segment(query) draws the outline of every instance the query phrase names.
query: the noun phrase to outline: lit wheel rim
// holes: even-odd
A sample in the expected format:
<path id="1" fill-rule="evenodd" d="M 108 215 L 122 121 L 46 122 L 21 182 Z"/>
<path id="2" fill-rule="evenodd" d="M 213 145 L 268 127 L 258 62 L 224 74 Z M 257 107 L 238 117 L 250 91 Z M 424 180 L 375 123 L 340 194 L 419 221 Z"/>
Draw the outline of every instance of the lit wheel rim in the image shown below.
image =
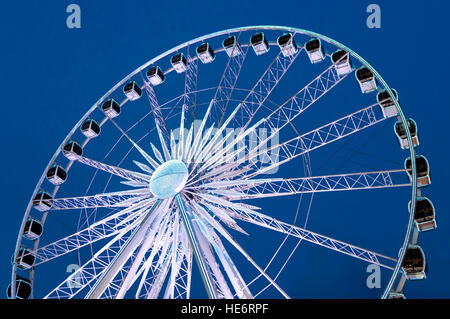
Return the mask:
<path id="1" fill-rule="evenodd" d="M 108 92 L 91 108 L 75 126 L 55 153 L 38 183 L 26 211 L 18 238 L 15 255 L 23 245 L 22 238 L 26 221 L 33 211 L 33 200 L 40 189 L 47 185 L 45 190 L 53 195 L 52 210 L 43 212 L 40 219 L 45 228 L 47 215 L 56 208 L 82 208 L 80 201 L 92 200 L 93 197 L 73 199 L 69 196 L 57 199 L 57 194 L 60 187 L 56 186 L 51 190 L 45 178 L 48 170 L 54 163 L 60 163 L 63 157 L 61 150 L 63 146 L 77 134 L 80 127 L 87 118 L 94 117 L 95 112 L 100 113 L 99 109 L 104 101 L 113 96 L 119 97 L 123 86 L 130 80 L 136 81 L 142 89 L 143 93 L 141 100 L 147 99 L 155 115 L 155 122 L 160 130 L 159 134 L 155 134 L 155 126 L 148 134 L 152 132 L 153 144 L 158 146 L 161 158 L 166 160 L 183 159 L 183 156 L 189 156 L 189 150 L 203 152 L 198 147 L 204 147 L 208 152 L 216 146 L 210 145 L 201 139 L 196 139 L 193 132 L 190 142 L 185 142 L 184 150 L 172 148 L 170 144 L 170 130 L 177 127 L 165 127 L 164 121 L 169 121 L 178 115 L 178 124 L 189 126 L 193 118 L 189 118 L 193 106 L 200 108 L 204 113 L 208 108 L 212 118 L 216 117 L 220 124 L 226 123 L 230 113 L 234 108 L 236 112 L 227 124 L 236 121 L 241 124 L 247 124 L 242 134 L 246 136 L 250 134 L 249 130 L 256 121 L 258 113 L 252 114 L 252 108 L 258 111 L 265 108 L 266 103 L 271 111 L 267 121 L 258 122 L 262 125 L 274 129 L 281 134 L 281 130 L 293 122 L 297 116 L 322 97 L 317 98 L 310 98 L 310 104 L 306 104 L 306 98 L 300 99 L 300 93 L 311 92 L 317 93 L 318 85 L 323 85 L 320 89 L 326 93 L 345 78 L 349 74 L 341 76 L 336 73 L 335 65 L 327 58 L 322 65 L 321 73 L 304 87 L 296 88 L 294 98 L 286 96 L 283 101 L 298 103 L 297 99 L 308 107 L 298 109 L 301 111 L 294 115 L 283 113 L 287 122 L 280 125 L 281 114 L 273 111 L 286 111 L 283 107 L 286 103 L 277 104 L 270 101 L 270 95 L 295 61 L 298 55 L 304 54 L 304 43 L 311 38 L 319 38 L 327 48 L 326 52 L 328 56 L 336 49 L 342 49 L 349 53 L 353 62 L 359 66 L 365 66 L 371 71 L 378 81 L 378 90 L 386 90 L 393 102 L 398 113 L 398 119 L 407 127 L 405 118 L 399 104 L 390 88 L 381 77 L 369 64 L 353 51 L 337 42 L 321 35 L 311 32 L 294 28 L 273 26 L 255 26 L 226 30 L 201 37 L 185 43 L 166 52 L 151 60 L 133 72 L 121 81 Z M 146 229 L 150 229 L 152 225 L 162 225 L 166 223 L 173 223 L 178 230 L 172 234 L 179 242 L 181 261 L 177 261 L 178 254 L 170 254 L 173 265 L 175 260 L 180 264 L 186 263 L 185 266 L 170 267 L 171 284 L 168 284 L 165 292 L 157 291 L 156 284 L 149 286 L 148 290 L 141 294 L 137 293 L 137 297 L 190 297 L 190 273 L 192 273 L 192 261 L 194 255 L 200 268 L 200 272 L 210 297 L 228 297 L 232 296 L 243 297 L 252 297 L 260 292 L 253 293 L 246 287 L 249 283 L 244 281 L 238 271 L 233 268 L 234 264 L 230 262 L 225 265 L 228 269 L 225 276 L 221 270 L 215 269 L 212 260 L 227 260 L 227 255 L 221 256 L 216 255 L 220 248 L 210 246 L 201 238 L 202 244 L 198 245 L 199 236 L 205 236 L 205 232 L 209 231 L 208 235 L 217 238 L 217 234 L 223 237 L 223 229 L 212 220 L 205 220 L 190 233 L 185 229 L 189 230 L 192 216 L 208 213 L 205 207 L 216 217 L 226 211 L 218 208 L 225 208 L 229 203 L 223 201 L 224 193 L 228 199 L 232 194 L 226 191 L 233 187 L 235 191 L 243 192 L 247 198 L 265 197 L 268 187 L 261 191 L 261 185 L 269 186 L 272 191 L 271 195 L 286 195 L 279 183 L 287 183 L 291 187 L 300 181 L 306 183 L 311 182 L 313 186 L 316 181 L 312 175 L 281 180 L 270 177 L 263 179 L 253 180 L 250 185 L 247 179 L 249 175 L 256 178 L 259 174 L 254 174 L 257 170 L 262 168 L 261 163 L 252 165 L 249 173 L 242 172 L 236 176 L 243 178 L 239 183 L 237 177 L 231 183 L 224 180 L 215 182 L 215 186 L 210 180 L 209 185 L 203 180 L 203 186 L 195 180 L 187 180 L 186 186 L 180 194 L 169 200 L 162 200 L 154 198 L 150 193 L 136 195 L 128 186 L 128 193 L 114 193 L 108 192 L 104 197 L 117 203 L 132 203 L 136 209 L 133 216 L 139 223 L 132 223 L 132 218 L 123 220 L 124 216 L 120 216 L 119 223 L 126 224 L 128 228 L 113 232 L 114 236 L 108 235 L 109 239 L 103 241 L 103 249 L 107 246 L 108 240 L 111 245 L 118 244 L 118 251 L 124 246 L 129 247 L 130 240 L 137 237 L 130 236 L 131 229 L 142 230 L 139 235 L 143 236 L 140 240 L 134 239 L 140 243 L 126 251 L 133 256 L 125 261 L 126 268 L 110 261 L 113 266 L 96 269 L 93 279 L 83 286 L 83 294 L 75 295 L 73 287 L 65 288 L 64 283 L 67 287 L 67 280 L 73 280 L 73 276 L 68 279 L 49 293 L 46 297 L 52 298 L 57 297 L 68 298 L 75 297 L 123 297 L 126 293 L 126 288 L 117 287 L 117 277 L 122 284 L 131 285 L 131 280 L 135 286 L 139 280 L 133 281 L 126 273 L 133 265 L 132 261 L 139 253 L 139 248 L 146 244 L 149 250 L 155 242 L 147 242 L 143 239 L 146 235 L 142 229 L 143 221 L 147 221 Z M 397 258 L 388 257 L 315 233 L 310 232 L 305 229 L 287 224 L 278 223 L 275 228 L 279 231 L 290 234 L 295 228 L 296 236 L 302 240 L 309 241 L 360 259 L 384 266 L 392 269 L 392 274 L 382 297 L 386 298 L 390 292 L 394 291 L 394 283 L 399 282 L 396 291 L 401 291 L 404 284 L 404 278 L 401 271 L 401 264 L 407 248 L 412 240 L 417 241 L 414 235 L 414 219 L 415 201 L 418 191 L 416 181 L 416 164 L 413 160 L 411 165 L 412 177 L 410 182 L 397 185 L 393 183 L 381 187 L 403 186 L 408 185 L 411 189 L 411 211 L 402 245 Z M 278 36 L 286 32 L 292 33 L 298 45 L 298 51 L 292 55 L 287 57 L 280 53 L 274 37 L 267 36 L 272 42 L 268 42 L 271 48 L 270 52 L 277 51 L 272 61 L 259 72 L 253 84 L 246 89 L 239 88 L 236 84 L 241 68 L 245 66 L 245 58 L 254 52 L 246 39 L 258 31 L 263 31 L 268 34 L 277 32 Z M 131 148 L 138 149 L 142 157 L 134 159 L 140 162 L 140 170 L 130 166 L 121 168 L 89 159 L 88 157 L 80 156 L 74 161 L 69 161 L 63 166 L 69 175 L 70 181 L 70 168 L 76 162 L 81 165 L 89 166 L 111 173 L 110 177 L 117 175 L 124 180 L 129 180 L 128 185 L 137 188 L 142 187 L 143 179 L 151 177 L 152 163 L 147 157 L 151 157 L 153 161 L 158 161 L 155 154 L 150 147 L 139 147 L 140 140 L 136 140 L 127 134 L 134 126 L 128 124 L 129 129 L 124 130 L 116 123 L 116 119 L 110 119 L 102 113 L 103 117 L 98 121 L 101 127 L 108 122 L 119 131 L 121 135 L 120 139 L 125 140 L 132 144 Z M 241 45 L 242 51 L 240 55 L 227 59 L 223 73 L 217 86 L 210 88 L 195 88 L 197 81 L 200 77 L 199 72 L 200 62 L 192 51 L 201 43 L 214 43 L 215 53 L 225 55 L 224 49 L 220 48 L 219 43 L 229 35 L 235 35 Z M 165 60 L 170 60 L 171 56 L 178 52 L 183 52 L 189 59 L 188 69 L 184 74 L 178 76 L 184 78 L 183 94 L 175 98 L 164 98 L 168 102 L 158 105 L 156 101 L 158 88 L 153 88 L 145 77 L 144 72 L 149 66 L 161 64 Z M 336 124 L 341 125 L 341 119 L 353 121 L 357 118 L 362 119 L 362 115 L 371 117 L 374 109 L 379 107 L 375 100 L 372 105 L 343 116 L 339 119 L 317 127 L 317 129 L 304 133 L 294 141 L 304 153 L 298 154 L 294 152 L 287 163 L 300 156 L 307 155 L 306 160 L 309 161 L 309 152 L 316 148 L 305 149 L 306 138 L 311 142 L 311 136 L 315 136 L 323 128 L 336 128 Z M 30 280 L 33 286 L 35 271 L 39 266 L 67 253 L 78 249 L 69 248 L 49 253 L 49 243 L 41 247 L 39 239 L 34 242 L 33 252 L 36 256 L 36 264 L 28 271 Z M 237 204 L 231 208 L 232 213 L 240 216 L 238 218 L 255 223 L 258 219 L 258 225 L 274 229 L 273 224 L 269 225 L 269 219 L 253 210 L 252 207 Z M 352 180 L 362 174 L 370 179 L 377 179 L 377 176 L 384 176 L 392 174 L 405 173 L 404 168 L 399 170 L 372 172 L 360 172 L 352 174 L 342 174 L 338 177 L 345 179 Z M 234 243 L 258 271 L 262 277 L 284 297 L 289 296 L 266 272 L 251 259 L 241 247 Z M 164 207 L 172 212 L 175 217 L 171 221 L 156 218 L 160 214 L 155 214 L 155 219 L 151 222 L 143 211 L 159 211 Z M 214 94 L 209 98 L 215 98 L 209 108 L 196 102 L 195 98 L 204 92 L 210 92 Z M 78 232 L 82 229 L 82 225 L 87 223 L 88 227 L 96 223 L 101 223 L 101 220 L 89 220 L 89 215 L 83 220 L 85 212 L 80 211 L 80 219 Z M 374 122 L 367 122 L 363 125 L 361 121 L 361 127 L 354 126 L 352 134 L 383 121 L 385 118 L 373 118 Z M 406 130 L 407 139 L 409 144 L 410 157 L 415 159 L 415 152 L 410 132 Z M 245 98 L 240 100 L 244 105 L 235 109 L 236 105 L 239 101 L 233 98 L 237 91 L 246 92 Z M 18 272 L 17 263 L 13 263 L 12 277 L 12 295 L 15 295 L 15 279 Z M 202 199 L 193 200 L 198 196 L 193 187 L 208 192 L 215 191 L 215 195 L 201 195 Z M 177 276 L 181 276 L 182 269 L 186 274 L 187 280 L 182 288 L 177 282 Z M 96 139 L 85 138 L 84 142 L 78 140 L 84 149 L 90 142 L 95 143 Z M 174 69 L 170 67 L 165 69 L 165 73 L 168 83 L 173 73 Z M 279 151 L 292 146 L 288 141 L 280 141 Z M 138 273 L 148 273 L 150 266 L 146 269 L 138 265 L 137 269 L 133 269 Z M 210 127 L 210 119 L 207 115 L 205 121 L 204 134 Z M 247 118 L 237 115 L 249 105 Z M 344 134 L 338 138 L 325 141 L 325 145 L 350 134 Z M 289 191 L 294 194 L 302 194 L 302 188 Z M 332 181 L 336 176 L 324 176 L 327 183 Z M 205 168 L 209 173 L 214 166 L 210 163 Z M 92 178 L 88 190 L 95 181 L 97 171 Z M 146 283 L 144 278 L 139 288 L 141 292 Z M 180 101 L 187 104 L 186 110 L 179 105 Z M 158 252 L 169 248 L 164 246 L 158 246 Z M 136 103 L 125 99 L 120 104 L 124 106 L 126 102 Z M 184 122 L 179 120 L 181 112 L 185 118 Z M 119 167 L 126 158 L 127 153 L 119 162 Z M 83 208 L 94 208 L 91 202 Z M 149 257 L 141 253 L 138 257 L 144 259 Z M 225 113 L 218 109 L 218 105 L 225 108 Z M 212 159 L 203 153 L 205 161 Z M 212 254 L 205 256 L 208 247 Z M 108 281 L 105 280 L 107 273 L 112 279 Z M 164 234 L 162 230 L 157 230 L 156 234 Z M 373 185 L 367 184 L 364 188 L 372 188 Z M 146 173 L 141 167 L 150 168 Z M 239 226 L 232 224 L 235 229 L 240 230 Z M 394 263 L 390 265 L 385 265 L 389 260 Z M 110 178 L 106 184 L 105 190 L 110 183 Z M 111 211 L 109 217 L 114 215 L 115 211 Z M 228 219 L 228 226 L 234 222 Z M 116 242 L 110 241 L 116 235 Z M 58 242 L 58 249 L 61 249 L 61 242 Z M 217 114 L 225 114 L 220 119 Z M 161 144 L 157 144 L 159 135 Z M 162 146 L 165 140 L 166 150 Z M 195 172 L 188 172 L 196 177 Z M 355 65 L 350 74 L 356 70 Z M 86 270 L 81 267 L 80 273 Z M 115 146 L 107 154 L 106 159 Z M 277 125 L 272 119 L 278 120 Z M 273 166 L 276 168 L 284 163 Z M 126 107 L 123 113 L 126 117 Z M 248 146 L 245 150 L 248 156 Z M 222 221 L 228 217 L 222 216 Z M 134 122 L 136 126 L 141 122 Z M 196 244 L 199 251 L 195 251 Z M 88 246 L 93 247 L 90 241 Z M 179 113 L 174 114 L 173 109 Z M 77 194 L 73 196 L 80 196 L 83 194 Z M 273 187 L 278 187 L 278 192 Z M 207 68 L 207 64 L 201 68 Z M 250 118 L 248 122 L 243 120 Z M 169 158 L 165 152 L 169 152 Z M 330 241 L 330 245 L 324 243 Z M 201 114 L 198 118 L 203 119 Z M 105 206 L 104 201 L 100 204 Z M 94 197 L 97 202 L 98 197 Z M 55 249 L 55 245 L 50 248 Z M 240 285 L 242 289 L 237 289 Z M 209 188 L 205 189 L 206 184 Z M 261 139 L 257 137 L 260 143 Z M 200 168 L 194 165 L 196 169 Z M 234 288 L 235 292 L 231 292 Z"/>

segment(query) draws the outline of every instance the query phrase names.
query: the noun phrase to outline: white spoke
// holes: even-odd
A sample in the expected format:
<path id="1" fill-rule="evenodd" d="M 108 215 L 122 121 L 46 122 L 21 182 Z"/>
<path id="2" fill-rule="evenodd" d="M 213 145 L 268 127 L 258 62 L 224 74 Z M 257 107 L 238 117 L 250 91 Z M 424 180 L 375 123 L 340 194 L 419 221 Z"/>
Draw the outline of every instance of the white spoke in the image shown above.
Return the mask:
<path id="1" fill-rule="evenodd" d="M 245 257 L 279 292 L 286 298 L 289 299 L 289 297 L 279 285 L 268 276 L 264 270 L 256 264 L 256 263 L 248 254 L 232 237 L 223 227 L 208 214 L 202 215 L 212 227 L 213 227 Z"/>
<path id="2" fill-rule="evenodd" d="M 156 219 L 151 225 L 146 232 L 144 236 L 143 242 L 139 249 L 139 251 L 136 256 L 128 272 L 125 277 L 123 282 L 117 294 L 116 298 L 121 299 L 125 296 L 125 294 L 133 283 L 134 281 L 133 279 L 139 267 L 147 252 L 151 247 L 153 245 L 154 241 L 153 241 L 159 226 L 159 219 Z M 168 202 L 167 206 L 161 209 L 162 213 L 166 212 L 166 210 L 170 204 L 170 202 Z M 157 216 L 161 219 L 164 216 L 160 213 L 161 216 Z"/>
<path id="3" fill-rule="evenodd" d="M 225 192 L 227 188 L 231 188 L 231 192 L 226 195 L 233 200 L 238 200 L 254 198 L 261 198 L 319 192 L 325 192 L 349 190 L 356 190 L 373 189 L 395 187 L 403 187 L 411 185 L 405 170 L 392 170 L 388 171 L 383 171 L 356 173 L 347 174 L 312 177 L 290 178 L 286 179 L 282 178 L 247 180 L 237 180 L 218 182 L 212 182 L 198 187 L 214 192 L 221 188 Z"/>
<path id="4" fill-rule="evenodd" d="M 167 208 L 167 201 L 161 204 L 161 206 L 158 200 L 146 214 L 139 225 L 135 229 L 130 237 L 113 260 L 107 267 L 104 272 L 91 289 L 86 297 L 90 299 L 98 299 L 103 293 L 109 284 L 117 274 L 142 241 L 149 228 L 155 220 L 161 218 L 164 212 L 157 208 Z"/>
<path id="5" fill-rule="evenodd" d="M 104 171 L 118 176 L 128 180 L 147 184 L 151 176 L 144 174 L 124 169 L 114 166 L 102 163 L 82 156 L 76 156 L 76 160 L 84 164 Z"/>
<path id="6" fill-rule="evenodd" d="M 371 263 L 393 270 L 392 263 L 397 261 L 395 259 L 343 242 L 331 238 L 317 233 L 312 232 L 290 224 L 282 222 L 263 214 L 248 210 L 238 212 L 233 210 L 236 214 L 236 218 L 270 229 L 299 238 L 312 243 L 365 261 Z"/>
<path id="7" fill-rule="evenodd" d="M 279 166 L 301 155 L 313 150 L 370 127 L 386 119 L 382 115 L 377 104 L 375 104 L 350 114 L 318 128 L 282 143 L 269 147 L 263 150 L 258 149 L 265 144 L 257 146 L 249 152 L 248 156 L 245 160 L 249 161 L 262 154 L 266 154 L 273 149 L 278 149 L 280 152 L 279 156 L 280 160 L 253 173 L 246 177 L 249 178 L 261 174 Z"/>
<path id="8" fill-rule="evenodd" d="M 160 128 L 164 137 L 164 139 L 168 141 L 170 137 L 169 134 L 165 121 L 165 120 L 162 114 L 155 92 L 153 88 L 149 83 L 144 80 L 145 84 L 145 89 L 154 118 L 156 126 Z"/>
<path id="9" fill-rule="evenodd" d="M 128 239 L 128 237 L 125 232 L 121 232 L 100 250 L 87 262 L 72 274 L 53 290 L 43 298 L 48 299 L 69 299 L 73 297 L 82 290 L 87 287 L 90 287 L 91 283 L 93 282 L 105 271 L 106 267 L 112 260 Z M 78 284 L 73 285 L 74 281 Z"/>
<path id="10" fill-rule="evenodd" d="M 33 252 L 36 258 L 35 266 L 84 247 L 104 238 L 110 237 L 115 235 L 121 231 L 131 229 L 139 219 L 140 214 L 156 201 L 154 200 L 148 200 L 135 204 L 101 220 L 80 231 L 42 247 Z"/>
<path id="11" fill-rule="evenodd" d="M 76 197 L 66 198 L 58 198 L 51 200 L 52 205 L 50 210 L 84 209 L 87 208 L 112 207 L 126 207 L 135 202 L 142 200 L 151 198 L 151 194 L 145 193 L 147 194 L 137 193 L 134 190 L 129 192 L 126 191 L 120 192 L 107 193 L 89 196 Z"/>

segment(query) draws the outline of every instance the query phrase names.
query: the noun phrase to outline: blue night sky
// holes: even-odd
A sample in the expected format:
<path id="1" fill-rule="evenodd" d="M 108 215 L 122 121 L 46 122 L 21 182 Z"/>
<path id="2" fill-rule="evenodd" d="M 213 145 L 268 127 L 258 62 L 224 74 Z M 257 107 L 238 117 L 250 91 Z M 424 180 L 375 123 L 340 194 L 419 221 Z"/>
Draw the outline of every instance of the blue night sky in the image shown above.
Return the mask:
<path id="1" fill-rule="evenodd" d="M 447 124 L 450 113 L 447 104 L 449 64 L 449 29 L 450 2 L 446 1 L 292 1 L 136 1 L 92 1 L 82 0 L 3 2 L 0 12 L 1 54 L 2 121 L 1 160 L 2 221 L 0 231 L 0 292 L 7 287 L 11 277 L 11 258 L 22 218 L 33 190 L 49 160 L 72 127 L 99 98 L 125 76 L 150 59 L 179 44 L 202 35 L 234 27 L 256 25 L 275 25 L 290 26 L 313 31 L 330 37 L 350 47 L 374 66 L 389 84 L 399 92 L 400 102 L 407 117 L 414 118 L 418 125 L 420 142 L 417 152 L 426 155 L 431 165 L 432 183 L 423 193 L 433 201 L 436 210 L 438 229 L 421 235 L 419 241 L 429 261 L 429 278 L 423 282 L 408 282 L 405 294 L 412 298 L 450 298 L 449 248 L 450 218 L 445 181 L 450 178 Z M 346 241 L 396 257 L 406 227 L 409 190 L 381 190 L 371 194 L 363 192 L 319 195 L 314 199 L 307 228 Z M 366 264 L 303 242 L 278 281 L 294 297 L 378 298 L 383 290 L 366 288 Z M 394 122 L 380 128 L 380 142 L 367 142 L 373 138 L 373 131 L 345 146 L 360 150 L 351 162 L 346 160 L 351 153 L 339 154 L 337 147 L 318 152 L 311 157 L 314 175 L 365 170 L 358 164 L 365 160 L 366 170 L 402 168 L 406 152 L 400 151 L 392 129 Z M 248 237 L 235 235 L 262 266 L 268 261 L 284 237 L 240 223 L 248 232 L 255 231 L 260 234 Z M 42 296 L 62 280 L 67 264 L 78 263 L 78 257 L 72 254 L 37 273 L 36 297 Z M 63 229 L 73 229 L 77 219 L 62 211 L 45 230 L 48 236 L 61 237 Z M 337 106 L 354 100 L 344 94 L 346 87 L 358 96 L 353 74 L 341 90 L 326 98 L 325 106 Z M 71 2 L 81 6 L 81 29 L 67 29 L 66 24 L 66 8 Z M 366 28 L 366 8 L 371 2 L 381 6 L 381 29 Z M 323 122 L 314 121 L 321 112 L 312 113 L 304 127 L 313 128 L 349 113 L 349 109 L 339 112 L 335 108 Z M 283 206 L 296 208 L 297 198 L 269 204 L 267 215 Z M 82 186 L 78 195 L 74 186 L 59 196 L 82 195 L 90 179 L 76 176 Z M 250 269 L 249 278 L 257 274 L 241 256 L 237 264 Z M 291 239 L 281 254 L 287 257 L 297 241 Z M 194 272 L 193 290 L 201 289 L 199 274 Z M 283 262 L 277 259 L 269 273 L 274 275 Z M 279 297 L 272 288 L 262 297 Z M 382 270 L 382 284 L 387 282 L 389 271 Z M 303 86 L 290 82 L 291 93 Z M 261 279 L 254 286 L 262 289 L 266 283 Z M 283 220 L 292 222 L 294 212 Z M 303 80 L 314 78 L 314 73 L 309 73 Z M 248 72 L 243 78 L 257 79 Z M 337 154 L 331 161 L 326 161 L 331 154 Z M 305 222 L 305 217 L 300 216 L 299 224 Z M 170 99 L 160 95 L 161 102 Z M 312 70 L 309 63 L 304 72 Z"/>

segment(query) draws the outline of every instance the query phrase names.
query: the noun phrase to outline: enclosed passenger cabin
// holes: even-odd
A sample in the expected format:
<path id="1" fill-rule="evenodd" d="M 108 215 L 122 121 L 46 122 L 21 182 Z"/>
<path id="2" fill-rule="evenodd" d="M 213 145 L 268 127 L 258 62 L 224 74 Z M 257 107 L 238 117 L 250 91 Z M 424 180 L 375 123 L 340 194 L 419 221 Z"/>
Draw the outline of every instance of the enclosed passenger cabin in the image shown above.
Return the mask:
<path id="1" fill-rule="evenodd" d="M 387 90 L 383 90 L 377 94 L 377 101 L 379 104 L 382 110 L 383 114 L 385 118 L 393 117 L 398 115 L 398 112 L 394 102 L 392 98 L 389 94 Z M 395 89 L 391 89 L 395 99 L 398 100 L 398 95 L 396 90 Z"/>
<path id="2" fill-rule="evenodd" d="M 99 124 L 94 120 L 89 118 L 84 121 L 81 127 L 81 130 L 84 135 L 89 138 L 93 138 L 98 136 L 99 135 L 101 130 Z"/>
<path id="3" fill-rule="evenodd" d="M 361 89 L 362 93 L 369 93 L 375 91 L 377 88 L 377 81 L 373 73 L 366 66 L 362 67 L 357 70 L 355 75 Z"/>
<path id="4" fill-rule="evenodd" d="M 133 101 L 139 99 L 142 95 L 142 91 L 138 84 L 134 81 L 128 81 L 130 82 L 126 83 L 123 89 L 124 93 L 127 97 L 129 100 Z"/>
<path id="5" fill-rule="evenodd" d="M 408 280 L 418 280 L 425 279 L 427 275 L 428 271 L 428 266 L 425 257 L 424 253 L 420 246 L 416 245 L 409 245 L 405 254 L 402 264 L 403 271 Z"/>
<path id="6" fill-rule="evenodd" d="M 407 137 L 407 133 L 402 121 L 398 120 L 395 124 L 394 128 L 395 134 L 396 134 L 402 149 L 408 149 L 409 145 Z M 417 134 L 417 127 L 416 122 L 412 119 L 407 119 L 407 123 L 408 127 L 411 137 L 414 148 L 415 147 L 419 145 L 419 142 Z"/>
<path id="7" fill-rule="evenodd" d="M 323 47 L 322 47 L 320 39 L 314 38 L 316 39 L 312 39 L 305 44 L 305 49 L 312 64 L 318 63 L 324 60 L 326 56 Z"/>
<path id="8" fill-rule="evenodd" d="M 24 247 L 21 247 L 18 252 L 16 257 L 12 256 L 12 261 L 13 265 L 15 263 L 19 269 L 25 270 L 30 268 L 34 265 L 35 261 L 35 256 L 33 252 L 29 249 Z"/>
<path id="9" fill-rule="evenodd" d="M 201 45 L 197 47 L 196 52 L 198 57 L 204 65 L 212 62 L 215 58 L 215 54 L 209 43 L 202 43 Z"/>
<path id="10" fill-rule="evenodd" d="M 48 193 L 44 191 L 39 191 L 36 195 L 33 200 L 33 207 L 42 212 L 47 211 L 51 208 L 52 204 L 52 196 Z"/>
<path id="11" fill-rule="evenodd" d="M 297 53 L 298 49 L 293 36 L 291 33 L 286 33 L 277 38 L 277 42 L 280 49 L 282 53 L 285 57 L 289 57 Z"/>
<path id="12" fill-rule="evenodd" d="M 12 289 L 11 284 L 8 286 L 7 291 L 7 295 L 8 299 L 27 299 L 31 296 L 32 288 L 31 282 L 30 280 L 20 276 L 16 276 L 16 280 L 15 283 L 16 287 L 15 292 L 15 296 L 12 296 Z"/>
<path id="13" fill-rule="evenodd" d="M 400 292 L 390 292 L 387 298 L 388 299 L 393 299 L 397 300 L 406 299 L 404 294 Z"/>
<path id="14" fill-rule="evenodd" d="M 78 157 L 82 155 L 82 148 L 77 142 L 73 141 L 68 141 L 63 148 L 63 153 L 68 159 L 72 161 L 77 159 Z"/>
<path id="15" fill-rule="evenodd" d="M 260 32 L 255 34 L 251 37 L 250 42 L 256 55 L 261 55 L 267 53 L 269 50 L 269 44 L 266 38 L 265 37 L 264 33 Z"/>
<path id="16" fill-rule="evenodd" d="M 165 79 L 165 77 L 164 73 L 159 66 L 153 66 L 149 68 L 146 74 L 147 78 L 152 85 L 155 86 L 159 85 L 163 83 Z"/>
<path id="17" fill-rule="evenodd" d="M 423 187 L 429 185 L 431 182 L 429 171 L 429 164 L 427 159 L 422 155 L 416 155 L 416 160 L 417 182 L 417 187 Z M 408 157 L 405 161 L 405 168 L 407 171 L 410 180 L 412 180 L 412 162 L 410 157 Z"/>
<path id="18" fill-rule="evenodd" d="M 114 118 L 118 116 L 120 114 L 121 110 L 121 108 L 119 104 L 113 99 L 107 99 L 102 105 L 102 109 L 105 115 L 110 118 Z"/>
<path id="19" fill-rule="evenodd" d="M 34 218 L 30 217 L 29 217 L 26 222 L 24 227 L 23 236 L 27 239 L 31 240 L 35 240 L 39 238 L 42 234 L 43 230 L 43 227 L 40 221 Z"/>
<path id="20" fill-rule="evenodd" d="M 177 73 L 180 73 L 178 74 L 185 72 L 188 68 L 188 63 L 187 59 L 184 55 L 183 53 L 178 53 L 172 57 L 171 60 L 171 64 Z"/>
<path id="21" fill-rule="evenodd" d="M 347 51 L 343 50 L 336 50 L 331 56 L 332 61 L 335 65 L 336 72 L 341 76 L 350 73 L 352 70 L 352 64 L 349 53 Z"/>
<path id="22" fill-rule="evenodd" d="M 65 170 L 61 166 L 54 164 L 48 169 L 46 176 L 47 178 L 52 184 L 57 185 L 64 183 L 67 178 L 67 174 Z"/>
<path id="23" fill-rule="evenodd" d="M 414 216 L 415 225 L 419 231 L 428 231 L 436 229 L 437 225 L 435 218 L 435 211 L 434 206 L 428 198 L 424 197 L 418 197 L 416 201 Z M 411 201 L 409 204 L 409 211 L 411 211 Z"/>
<path id="24" fill-rule="evenodd" d="M 237 40 L 236 36 L 232 35 L 228 37 L 223 41 L 223 47 L 230 58 L 233 57 L 240 55 L 242 53 L 242 49 L 240 45 L 237 41 Z"/>

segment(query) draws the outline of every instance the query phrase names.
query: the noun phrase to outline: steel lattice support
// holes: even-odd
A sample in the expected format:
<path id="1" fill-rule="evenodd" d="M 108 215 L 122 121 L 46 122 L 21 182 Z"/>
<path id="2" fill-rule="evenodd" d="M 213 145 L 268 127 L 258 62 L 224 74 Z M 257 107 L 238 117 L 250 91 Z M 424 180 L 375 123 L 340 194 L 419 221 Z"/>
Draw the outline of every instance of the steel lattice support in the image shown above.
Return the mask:
<path id="1" fill-rule="evenodd" d="M 279 196 L 307 193 L 338 191 L 372 189 L 394 187 L 411 186 L 405 170 L 393 170 L 391 171 L 385 171 L 361 173 L 312 177 L 307 177 L 287 179 L 276 179 L 259 182 L 256 180 L 254 184 L 249 186 L 236 186 L 235 190 L 243 194 L 241 195 L 234 195 L 230 194 L 229 197 L 234 200 L 239 199 L 261 198 Z M 216 187 L 220 187 L 219 183 Z"/>
<path id="2" fill-rule="evenodd" d="M 365 261 L 371 263 L 390 269 L 392 269 L 392 263 L 397 261 L 395 259 L 376 253 L 372 252 L 350 244 L 339 241 L 323 235 L 312 232 L 290 224 L 279 221 L 271 217 L 258 213 L 253 213 L 248 210 L 244 211 L 238 211 L 231 209 L 235 212 L 236 218 L 267 228 L 302 239 L 309 242 Z"/>
<path id="3" fill-rule="evenodd" d="M 220 126 L 222 122 L 230 99 L 234 90 L 238 78 L 244 63 L 249 47 L 246 47 L 239 55 L 230 57 L 219 84 L 214 96 L 214 108 L 211 114 L 211 118 Z"/>
<path id="4" fill-rule="evenodd" d="M 102 239 L 113 236 L 126 229 L 130 229 L 136 222 L 139 218 L 140 211 L 151 205 L 146 202 L 142 205 L 134 205 L 108 217 L 101 220 L 78 232 L 49 244 L 42 247 L 33 252 L 36 258 L 35 266 L 78 249 Z"/>

